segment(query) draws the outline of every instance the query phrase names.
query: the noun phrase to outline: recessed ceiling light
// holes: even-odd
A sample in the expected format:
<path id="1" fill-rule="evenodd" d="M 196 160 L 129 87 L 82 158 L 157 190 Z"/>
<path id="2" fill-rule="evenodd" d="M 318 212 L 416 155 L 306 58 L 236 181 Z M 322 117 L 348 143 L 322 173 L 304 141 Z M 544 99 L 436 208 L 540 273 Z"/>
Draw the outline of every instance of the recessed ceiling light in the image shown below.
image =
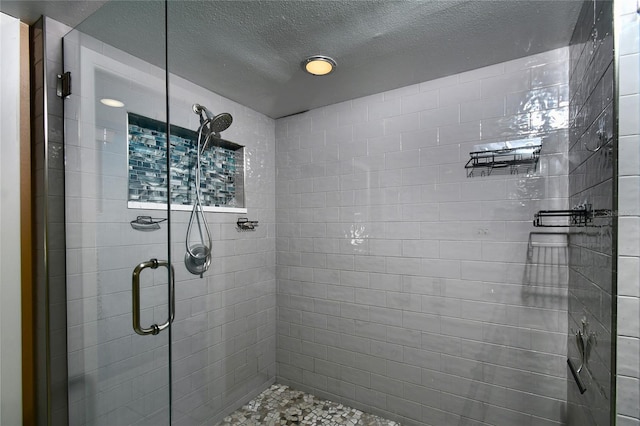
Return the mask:
<path id="1" fill-rule="evenodd" d="M 99 101 L 103 104 L 110 107 L 121 108 L 125 106 L 123 102 L 113 99 L 108 98 L 104 98 Z"/>
<path id="2" fill-rule="evenodd" d="M 301 65 L 304 70 L 310 74 L 318 76 L 326 75 L 330 73 L 335 69 L 337 65 L 336 61 L 329 57 L 320 55 L 314 55 L 304 60 Z"/>

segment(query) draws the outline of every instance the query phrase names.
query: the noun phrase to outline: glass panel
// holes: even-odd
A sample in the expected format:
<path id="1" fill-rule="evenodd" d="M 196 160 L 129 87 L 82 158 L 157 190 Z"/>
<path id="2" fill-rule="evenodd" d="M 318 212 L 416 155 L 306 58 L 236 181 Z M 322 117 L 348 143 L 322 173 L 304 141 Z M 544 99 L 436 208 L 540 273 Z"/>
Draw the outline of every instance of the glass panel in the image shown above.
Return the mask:
<path id="1" fill-rule="evenodd" d="M 275 382 L 275 301 L 275 121 L 214 91 L 207 83 L 214 81 L 234 92 L 226 83 L 220 51 L 232 51 L 241 57 L 247 53 L 236 42 L 244 28 L 238 19 L 246 9 L 259 6 L 255 2 L 171 1 L 167 3 L 167 56 L 171 129 L 180 128 L 196 134 L 193 144 L 202 150 L 199 161 L 196 154 L 183 166 L 184 157 L 172 143 L 172 166 L 181 176 L 172 174 L 172 188 L 180 188 L 185 199 L 182 206 L 175 202 L 172 206 L 172 249 L 176 271 L 176 318 L 172 334 L 172 410 L 174 423 L 182 425 L 213 425 Z M 207 267 L 198 264 L 198 253 L 210 253 Z M 199 197 L 204 208 L 192 217 L 191 212 Z M 229 149 L 242 155 L 232 159 Z M 252 66 L 247 64 L 247 72 L 253 72 Z M 199 173 L 200 185 L 195 182 Z"/>
<path id="2" fill-rule="evenodd" d="M 69 396 L 69 421 L 71 425 L 161 425 L 170 423 L 170 350 L 169 343 L 170 291 L 169 210 L 128 209 L 128 114 L 139 114 L 167 124 L 165 61 L 165 5 L 162 1 L 128 2 L 110 2 L 64 37 L 64 68 L 72 74 L 72 94 L 65 102 L 67 281 Z M 164 197 L 165 206 L 169 190 L 167 174 L 167 139 L 165 135 L 155 140 L 158 150 L 156 161 L 165 163 L 163 174 L 153 188 L 153 197 Z M 135 302 L 136 275 L 139 289 L 138 311 Z M 136 319 L 139 323 L 138 331 L 134 331 Z"/>
<path id="3" fill-rule="evenodd" d="M 613 2 L 584 3 L 570 44 L 569 117 L 572 127 L 569 133 L 569 150 L 568 193 L 571 206 L 586 205 L 585 209 L 595 212 L 584 227 L 572 226 L 569 241 L 568 287 L 567 356 L 572 370 L 567 376 L 567 425 L 609 425 L 615 403 L 615 391 L 610 385 L 615 382 L 615 327 L 613 314 L 615 303 L 615 284 L 613 270 L 616 263 L 615 224 L 611 212 L 615 207 L 613 193 L 616 167 L 613 159 L 617 156 L 616 129 L 614 117 L 614 61 Z"/>

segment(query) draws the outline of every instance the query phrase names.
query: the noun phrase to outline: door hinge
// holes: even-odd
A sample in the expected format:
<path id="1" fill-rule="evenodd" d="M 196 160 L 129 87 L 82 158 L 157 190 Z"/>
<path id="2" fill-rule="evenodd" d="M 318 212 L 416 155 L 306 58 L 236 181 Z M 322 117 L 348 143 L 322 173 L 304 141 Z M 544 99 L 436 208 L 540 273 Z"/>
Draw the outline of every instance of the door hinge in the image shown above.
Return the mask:
<path id="1" fill-rule="evenodd" d="M 71 72 L 65 72 L 65 73 L 57 75 L 57 83 L 56 92 L 57 96 L 64 99 L 69 97 L 71 94 Z"/>

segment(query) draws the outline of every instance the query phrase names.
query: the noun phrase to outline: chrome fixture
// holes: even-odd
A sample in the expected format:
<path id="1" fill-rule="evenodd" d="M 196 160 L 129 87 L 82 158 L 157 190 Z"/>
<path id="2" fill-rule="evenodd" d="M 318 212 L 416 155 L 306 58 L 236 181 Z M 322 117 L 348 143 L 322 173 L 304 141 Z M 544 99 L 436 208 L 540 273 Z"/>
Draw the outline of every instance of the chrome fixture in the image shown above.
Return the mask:
<path id="1" fill-rule="evenodd" d="M 589 361 L 592 349 L 597 345 L 597 333 L 589 331 L 589 325 L 586 318 L 581 319 L 581 329 L 575 331 L 571 330 L 575 335 L 575 341 L 579 356 L 580 366 L 576 369 L 570 357 L 566 360 L 575 381 L 581 394 L 585 393 L 587 389 L 580 375 L 583 367 L 589 368 Z"/>
<path id="2" fill-rule="evenodd" d="M 227 113 L 222 113 L 215 116 L 205 107 L 199 104 L 194 104 L 192 107 L 193 111 L 200 116 L 200 128 L 198 132 L 206 128 L 208 134 L 218 138 L 220 137 L 220 133 L 230 127 L 233 121 L 231 114 Z M 208 135 L 202 148 L 204 150 L 208 141 Z"/>
<path id="3" fill-rule="evenodd" d="M 329 74 L 334 71 L 337 66 L 337 64 L 335 60 L 327 56 L 321 55 L 314 55 L 309 57 L 302 61 L 301 65 L 304 71 L 310 74 L 317 76 L 321 76 Z"/>
<path id="4" fill-rule="evenodd" d="M 585 393 L 587 389 L 584 384 L 583 380 L 581 378 L 579 371 L 579 369 L 576 369 L 574 364 L 571 358 L 567 358 L 567 363 L 578 388 L 581 394 Z"/>
<path id="5" fill-rule="evenodd" d="M 222 113 L 215 116 L 205 107 L 199 104 L 194 104 L 192 107 L 194 113 L 200 115 L 200 125 L 197 132 L 198 134 L 196 154 L 197 155 L 195 169 L 195 193 L 196 197 L 190 217 L 186 235 L 186 242 L 185 265 L 189 272 L 202 278 L 203 274 L 210 267 L 211 259 L 212 241 L 210 231 L 206 221 L 202 203 L 201 182 L 201 157 L 211 138 L 220 138 L 220 132 L 224 131 L 231 125 L 233 120 L 231 114 L 227 113 Z M 190 238 L 194 223 L 197 222 L 201 242 L 190 246 Z M 205 232 L 207 241 L 205 242 Z"/>
<path id="6" fill-rule="evenodd" d="M 140 335 L 156 335 L 169 326 L 173 322 L 175 315 L 175 272 L 173 267 L 168 261 L 164 260 L 151 259 L 136 266 L 133 272 L 132 281 L 132 295 L 133 327 L 134 331 Z M 170 269 L 170 273 L 169 316 L 166 322 L 160 325 L 154 324 L 147 328 L 143 328 L 140 324 L 140 275 L 142 271 L 147 268 L 157 269 L 160 266 L 164 266 Z"/>

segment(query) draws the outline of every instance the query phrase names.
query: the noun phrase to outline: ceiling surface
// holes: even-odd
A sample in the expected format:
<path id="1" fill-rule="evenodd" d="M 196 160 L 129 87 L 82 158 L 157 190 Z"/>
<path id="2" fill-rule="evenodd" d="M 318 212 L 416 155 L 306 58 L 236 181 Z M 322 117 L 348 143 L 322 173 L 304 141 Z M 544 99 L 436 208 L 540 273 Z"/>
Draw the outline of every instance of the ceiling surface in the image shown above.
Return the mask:
<path id="1" fill-rule="evenodd" d="M 273 118 L 285 116 L 314 108 L 421 82 L 533 54 L 568 45 L 583 0 L 564 0 L 542 1 L 531 0 L 421 1 L 370 0 L 224 1 L 169 0 L 167 7 L 167 30 L 165 35 L 164 2 L 155 0 L 135 1 L 30 1 L 0 0 L 0 10 L 32 24 L 41 13 L 80 30 L 156 65 L 165 66 L 164 40 L 168 39 L 168 65 L 171 72 Z M 302 60 L 312 54 L 331 56 L 338 64 L 336 71 L 328 76 L 319 77 L 306 74 L 300 66 Z"/>

